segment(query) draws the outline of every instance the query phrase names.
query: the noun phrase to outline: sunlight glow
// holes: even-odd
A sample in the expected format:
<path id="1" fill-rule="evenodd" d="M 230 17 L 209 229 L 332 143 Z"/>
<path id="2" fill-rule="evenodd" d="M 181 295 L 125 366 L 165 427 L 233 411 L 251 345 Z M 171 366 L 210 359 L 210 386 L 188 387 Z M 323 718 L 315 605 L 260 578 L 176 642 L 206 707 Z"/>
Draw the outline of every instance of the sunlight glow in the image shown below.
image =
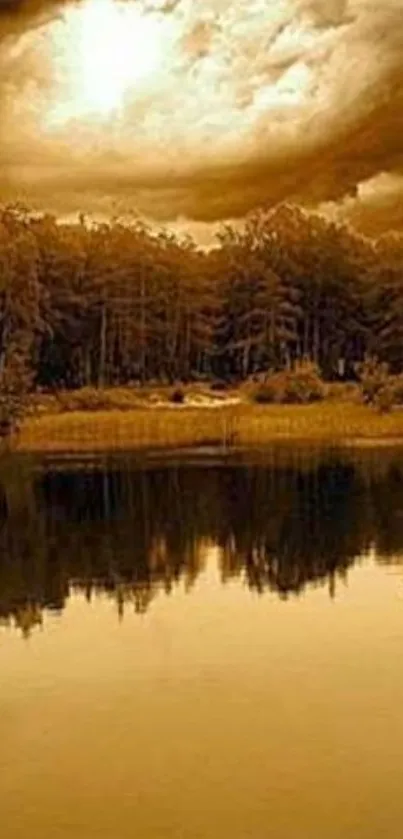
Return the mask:
<path id="1" fill-rule="evenodd" d="M 153 75 L 162 65 L 164 53 L 165 28 L 163 21 L 155 15 L 144 13 L 133 3 L 123 3 L 118 0 L 86 0 L 81 6 L 68 8 L 62 26 L 54 40 L 54 53 L 55 59 L 68 83 L 65 99 L 58 102 L 51 116 L 54 122 L 63 123 L 72 118 L 94 115 L 108 117 L 123 107 L 127 93 L 147 85 Z"/>

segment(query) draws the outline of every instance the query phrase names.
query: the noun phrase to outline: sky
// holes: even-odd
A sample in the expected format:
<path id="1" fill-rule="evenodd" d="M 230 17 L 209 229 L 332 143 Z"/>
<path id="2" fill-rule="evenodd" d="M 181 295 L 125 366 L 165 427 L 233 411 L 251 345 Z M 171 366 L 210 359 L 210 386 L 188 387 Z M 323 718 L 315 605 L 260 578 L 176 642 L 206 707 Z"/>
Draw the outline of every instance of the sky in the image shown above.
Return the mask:
<path id="1" fill-rule="evenodd" d="M 204 244 L 223 221 L 240 221 L 255 208 L 288 201 L 319 210 L 332 217 L 350 222 L 364 233 L 375 236 L 390 229 L 403 229 L 403 0 L 139 0 L 63 0 L 0 0 L 0 202 L 15 200 L 68 217 L 80 211 L 101 215 L 139 214 L 156 223 L 188 231 Z"/>

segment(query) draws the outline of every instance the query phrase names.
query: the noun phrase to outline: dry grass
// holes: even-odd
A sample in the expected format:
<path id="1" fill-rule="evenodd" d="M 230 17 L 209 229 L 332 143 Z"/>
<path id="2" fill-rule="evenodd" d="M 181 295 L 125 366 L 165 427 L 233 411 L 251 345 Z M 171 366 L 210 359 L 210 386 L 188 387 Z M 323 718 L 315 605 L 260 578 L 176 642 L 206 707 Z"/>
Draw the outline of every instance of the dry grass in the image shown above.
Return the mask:
<path id="1" fill-rule="evenodd" d="M 183 393 L 184 401 L 189 404 L 207 401 L 218 404 L 232 398 L 247 400 L 247 395 L 242 393 L 241 389 L 224 391 L 226 393 L 215 392 L 205 384 L 193 384 L 186 386 L 107 387 L 103 388 L 86 387 L 76 390 L 62 390 L 55 393 L 37 393 L 32 395 L 30 400 L 29 411 L 32 416 L 41 416 L 72 412 L 92 412 L 118 410 L 123 412 L 158 406 L 170 406 L 174 400 L 174 394 Z"/>
<path id="2" fill-rule="evenodd" d="M 204 446 L 245 447 L 262 447 L 277 441 L 303 441 L 340 443 L 403 442 L 403 409 L 382 415 L 367 407 L 356 403 L 334 400 L 310 405 L 287 406 L 279 405 L 262 406 L 243 404 L 215 408 L 182 406 L 153 408 L 139 407 L 134 410 L 79 411 L 31 417 L 25 420 L 19 433 L 10 440 L 11 449 L 26 452 L 82 452 L 172 448 Z"/>

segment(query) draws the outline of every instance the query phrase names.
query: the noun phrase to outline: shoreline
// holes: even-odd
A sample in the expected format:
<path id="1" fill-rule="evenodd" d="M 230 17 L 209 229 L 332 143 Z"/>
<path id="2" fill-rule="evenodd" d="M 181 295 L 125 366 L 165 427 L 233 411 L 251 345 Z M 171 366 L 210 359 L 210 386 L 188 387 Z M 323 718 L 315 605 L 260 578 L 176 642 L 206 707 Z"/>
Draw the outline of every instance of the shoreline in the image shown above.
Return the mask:
<path id="1" fill-rule="evenodd" d="M 7 450 L 12 453 L 52 454 L 104 454 L 122 452 L 168 454 L 188 453 L 193 456 L 198 452 L 221 454 L 262 450 L 277 445 L 295 444 L 303 446 L 322 445 L 346 448 L 403 447 L 403 408 L 384 415 L 356 402 L 331 400 L 307 405 L 224 405 L 214 408 L 189 406 L 141 407 L 129 410 L 73 411 L 27 417 L 19 430 L 7 440 Z"/>

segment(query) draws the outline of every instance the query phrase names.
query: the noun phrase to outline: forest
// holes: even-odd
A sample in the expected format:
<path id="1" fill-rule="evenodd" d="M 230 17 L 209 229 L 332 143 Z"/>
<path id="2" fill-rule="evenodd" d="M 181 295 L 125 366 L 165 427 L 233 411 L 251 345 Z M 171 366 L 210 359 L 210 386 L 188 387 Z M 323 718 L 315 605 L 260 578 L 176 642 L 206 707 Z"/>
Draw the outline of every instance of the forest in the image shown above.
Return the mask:
<path id="1" fill-rule="evenodd" d="M 10 402 L 21 388 L 64 388 L 220 380 L 236 383 L 262 371 L 288 369 L 301 359 L 313 361 L 327 380 L 353 378 L 357 363 L 369 354 L 388 364 L 392 373 L 403 371 L 403 234 L 388 233 L 375 241 L 293 205 L 280 205 L 270 211 L 260 210 L 249 216 L 242 231 L 224 225 L 215 246 L 204 252 L 190 238 L 180 239 L 166 232 L 157 233 L 139 221 L 128 224 L 116 219 L 108 223 L 94 223 L 81 216 L 75 224 L 60 223 L 54 216 L 34 214 L 19 205 L 0 208 L 0 394 Z"/>

